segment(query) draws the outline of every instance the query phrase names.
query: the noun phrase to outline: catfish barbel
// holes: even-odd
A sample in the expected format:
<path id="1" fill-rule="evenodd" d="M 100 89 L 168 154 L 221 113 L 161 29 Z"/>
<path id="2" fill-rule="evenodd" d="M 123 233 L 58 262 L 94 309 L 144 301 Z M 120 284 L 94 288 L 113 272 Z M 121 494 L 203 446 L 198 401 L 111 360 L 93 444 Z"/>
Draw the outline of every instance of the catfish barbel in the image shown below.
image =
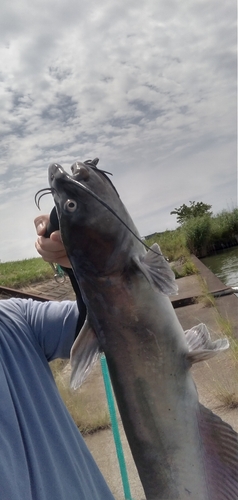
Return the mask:
<path id="1" fill-rule="evenodd" d="M 140 240 L 139 233 L 113 185 L 104 171 L 98 170 L 96 161 L 75 162 L 72 168 L 73 175 L 67 174 L 59 164 L 49 166 L 49 182 L 57 210 L 62 238 L 64 244 L 87 309 L 87 319 L 71 351 L 72 374 L 71 383 L 75 388 L 82 383 L 82 373 L 88 369 L 98 350 L 104 351 L 107 361 L 116 399 L 125 431 L 147 500 L 238 500 L 238 437 L 234 430 L 217 416 L 200 404 L 190 368 L 193 363 L 207 359 L 229 346 L 226 339 L 212 342 L 205 325 L 198 325 L 185 334 L 178 320 L 168 295 L 177 291 L 173 272 L 156 243 L 148 250 Z"/>

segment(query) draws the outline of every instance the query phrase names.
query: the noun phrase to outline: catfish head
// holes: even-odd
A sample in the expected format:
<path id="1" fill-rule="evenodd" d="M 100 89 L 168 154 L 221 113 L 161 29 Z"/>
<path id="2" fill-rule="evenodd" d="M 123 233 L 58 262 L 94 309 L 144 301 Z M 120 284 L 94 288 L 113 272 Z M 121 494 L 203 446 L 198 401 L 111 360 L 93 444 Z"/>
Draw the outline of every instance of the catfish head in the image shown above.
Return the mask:
<path id="1" fill-rule="evenodd" d="M 52 164 L 49 168 L 49 182 L 56 206 L 62 239 L 68 256 L 74 269 L 76 262 L 81 274 L 105 275 L 120 270 L 120 266 L 124 266 L 131 251 L 134 247 L 139 245 L 143 255 L 145 251 L 143 245 L 138 241 L 139 235 L 114 186 L 104 171 L 98 169 L 96 165 L 98 160 L 91 161 L 77 162 L 71 166 L 72 175 L 68 174 L 59 164 Z M 135 234 L 136 240 L 131 233 Z"/>

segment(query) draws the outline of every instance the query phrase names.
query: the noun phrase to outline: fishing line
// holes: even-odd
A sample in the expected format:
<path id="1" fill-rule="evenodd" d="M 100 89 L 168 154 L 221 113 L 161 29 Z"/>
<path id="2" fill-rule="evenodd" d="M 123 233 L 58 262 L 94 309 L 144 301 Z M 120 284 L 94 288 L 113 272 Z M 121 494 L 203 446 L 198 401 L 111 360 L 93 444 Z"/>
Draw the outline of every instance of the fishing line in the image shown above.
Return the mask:
<path id="1" fill-rule="evenodd" d="M 72 178 L 71 176 L 66 173 L 65 174 L 67 179 L 83 189 L 89 194 L 93 197 L 106 208 L 124 225 L 139 242 L 143 244 L 144 247 L 161 257 L 161 254 L 157 252 L 151 248 L 145 243 L 144 243 L 138 235 L 128 226 L 114 210 L 105 202 L 92 191 L 81 183 Z"/>
<path id="2" fill-rule="evenodd" d="M 129 231 L 146 249 L 151 251 L 161 257 L 161 254 L 148 246 L 147 244 L 143 242 L 141 238 L 130 228 L 112 208 L 97 195 L 83 184 L 75 179 L 64 171 L 66 178 L 71 182 L 75 184 L 93 197 L 115 216 Z M 47 194 L 52 194 L 53 196 L 53 192 L 58 192 L 53 188 L 45 188 L 38 191 L 35 196 L 35 201 L 36 205 L 40 211 L 39 201 L 40 203 L 41 198 Z M 39 198 L 37 201 L 37 194 L 42 193 Z M 90 167 L 96 170 L 100 170 L 90 165 Z M 110 182 L 114 188 L 113 183 Z"/>

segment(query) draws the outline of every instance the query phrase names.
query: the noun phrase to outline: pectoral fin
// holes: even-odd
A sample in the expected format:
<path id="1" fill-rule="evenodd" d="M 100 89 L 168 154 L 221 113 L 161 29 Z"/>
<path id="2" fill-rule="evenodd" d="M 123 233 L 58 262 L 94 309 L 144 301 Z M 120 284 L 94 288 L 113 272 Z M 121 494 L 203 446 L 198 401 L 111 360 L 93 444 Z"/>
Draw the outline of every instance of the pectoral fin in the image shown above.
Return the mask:
<path id="1" fill-rule="evenodd" d="M 140 258 L 137 256 L 133 256 L 133 261 L 139 268 L 147 279 L 151 284 L 156 286 L 161 292 L 167 295 L 178 294 L 178 287 L 175 280 L 175 275 L 162 253 L 158 244 L 154 243 L 148 251 L 144 257 Z"/>
<path id="2" fill-rule="evenodd" d="M 199 405 L 199 412 L 198 423 L 204 451 L 204 468 L 206 471 L 207 483 L 209 494 L 209 498 L 217 500 L 238 500 L 238 435 L 229 424 L 222 421 L 222 419 L 203 406 Z"/>
<path id="3" fill-rule="evenodd" d="M 202 323 L 198 325 L 185 332 L 186 339 L 189 350 L 189 352 L 187 355 L 187 359 L 192 363 L 194 363 L 208 359 L 214 356 L 220 352 L 229 348 L 229 342 L 226 338 L 213 341 L 211 339 L 210 334 L 205 324 Z"/>
<path id="4" fill-rule="evenodd" d="M 81 386 L 84 381 L 91 370 L 94 364 L 97 360 L 100 354 L 100 350 L 98 341 L 96 335 L 94 331 L 89 324 L 87 318 L 84 325 L 74 343 L 71 349 L 70 357 L 71 367 L 71 371 L 70 388 L 76 389 Z"/>

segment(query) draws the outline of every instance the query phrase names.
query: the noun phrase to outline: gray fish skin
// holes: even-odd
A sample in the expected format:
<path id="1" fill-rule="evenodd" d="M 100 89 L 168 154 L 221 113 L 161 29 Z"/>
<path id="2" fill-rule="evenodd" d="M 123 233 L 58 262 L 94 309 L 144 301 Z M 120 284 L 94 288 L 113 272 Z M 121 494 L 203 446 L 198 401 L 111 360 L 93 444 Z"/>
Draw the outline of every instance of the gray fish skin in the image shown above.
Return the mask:
<path id="1" fill-rule="evenodd" d="M 168 297 L 149 282 L 137 261 L 142 262 L 147 252 L 143 246 L 114 215 L 73 181 L 77 180 L 95 193 L 115 211 L 137 235 L 138 233 L 127 211 L 107 178 L 88 166 L 78 163 L 74 169 L 75 173 L 72 178 L 56 163 L 49 168 L 49 180 L 53 193 L 59 219 L 62 238 L 87 308 L 87 324 L 95 333 L 101 348 L 105 353 L 118 406 L 126 434 L 141 480 L 147 500 L 234 500 L 238 498 L 238 488 L 235 470 L 237 466 L 237 436 L 230 427 L 199 404 L 197 392 L 190 371 L 189 350 L 184 333 Z M 225 434 L 229 436 L 230 445 L 228 463 L 213 462 L 213 447 L 215 459 L 220 452 L 220 426 L 225 426 Z M 76 210 L 70 212 L 67 208 L 67 200 L 74 200 L 77 204 Z M 221 484 L 215 484 L 223 473 Z M 202 433 L 209 435 L 206 442 Z M 213 416 L 217 425 L 213 427 Z M 211 450 L 212 458 L 208 456 Z"/>

